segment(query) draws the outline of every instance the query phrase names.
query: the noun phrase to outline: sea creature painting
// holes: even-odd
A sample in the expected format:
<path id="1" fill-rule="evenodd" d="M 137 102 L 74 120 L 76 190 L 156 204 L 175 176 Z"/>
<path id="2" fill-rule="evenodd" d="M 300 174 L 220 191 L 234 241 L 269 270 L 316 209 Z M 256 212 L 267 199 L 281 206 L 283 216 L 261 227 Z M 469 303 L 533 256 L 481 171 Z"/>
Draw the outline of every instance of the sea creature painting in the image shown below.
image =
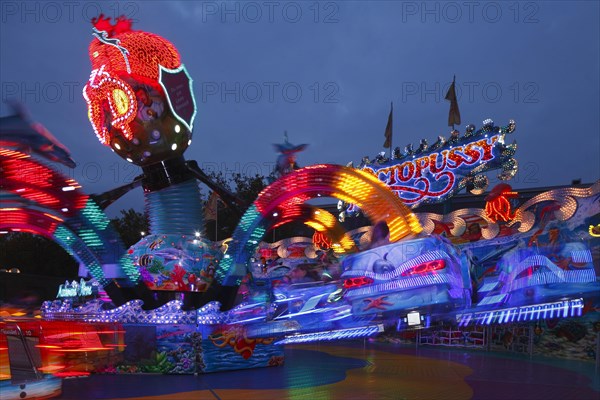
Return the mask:
<path id="1" fill-rule="evenodd" d="M 209 336 L 210 341 L 217 347 L 222 348 L 228 346 L 232 347 L 234 351 L 247 360 L 251 357 L 257 344 L 271 344 L 274 340 L 274 338 L 265 338 L 251 339 L 247 338 L 244 332 L 238 328 L 233 327 L 226 329 L 218 330 Z"/>
<path id="2" fill-rule="evenodd" d="M 386 310 L 386 306 L 392 305 L 394 304 L 390 302 L 385 300 L 388 296 L 382 296 L 377 298 L 371 299 L 372 298 L 364 299 L 364 301 L 368 303 L 362 311 L 366 311 L 370 309 L 375 309 Z"/>

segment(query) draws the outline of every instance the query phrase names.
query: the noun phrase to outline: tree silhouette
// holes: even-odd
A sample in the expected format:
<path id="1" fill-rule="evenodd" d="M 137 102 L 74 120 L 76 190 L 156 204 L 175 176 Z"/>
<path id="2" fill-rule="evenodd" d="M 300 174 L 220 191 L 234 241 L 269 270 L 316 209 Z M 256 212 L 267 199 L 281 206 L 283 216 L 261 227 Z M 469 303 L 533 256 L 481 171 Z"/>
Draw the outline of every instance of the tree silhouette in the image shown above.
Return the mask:
<path id="1" fill-rule="evenodd" d="M 126 248 L 127 248 L 138 242 L 142 236 L 149 233 L 149 222 L 147 217 L 143 212 L 139 212 L 131 208 L 128 210 L 120 210 L 121 216 L 110 220 L 113 226 L 120 236 Z"/>
<path id="2" fill-rule="evenodd" d="M 62 277 L 70 279 L 75 279 L 78 275 L 78 262 L 71 256 L 60 246 L 56 243 L 44 237 L 22 232 L 13 232 L 5 235 L 0 235 L 0 269 L 7 269 L 18 268 L 21 273 L 37 275 Z"/>
<path id="3" fill-rule="evenodd" d="M 229 180 L 220 172 L 217 173 L 213 172 L 209 174 L 211 179 L 229 190 L 245 203 L 245 207 L 244 211 L 251 205 L 261 191 L 268 185 L 269 179 L 261 175 L 249 176 L 243 175 L 239 173 L 234 173 Z M 205 220 L 205 233 L 208 240 L 222 240 L 232 236 L 232 234 L 239 222 L 239 216 L 221 202 L 217 202 L 217 220 Z"/>

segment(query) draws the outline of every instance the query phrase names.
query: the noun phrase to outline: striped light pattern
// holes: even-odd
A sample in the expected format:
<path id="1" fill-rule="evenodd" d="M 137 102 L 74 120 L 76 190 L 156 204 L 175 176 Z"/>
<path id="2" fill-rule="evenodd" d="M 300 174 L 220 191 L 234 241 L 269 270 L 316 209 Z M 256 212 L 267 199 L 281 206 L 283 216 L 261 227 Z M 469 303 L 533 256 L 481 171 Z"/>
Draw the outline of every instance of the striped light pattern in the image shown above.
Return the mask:
<path id="1" fill-rule="evenodd" d="M 578 299 L 566 300 L 555 302 L 538 304 L 530 306 L 518 307 L 471 313 L 457 314 L 457 320 L 459 327 L 471 324 L 484 325 L 523 322 L 542 319 L 578 317 L 582 315 L 584 304 L 583 299 Z"/>
<path id="2" fill-rule="evenodd" d="M 355 204 L 362 209 L 369 218 L 374 221 L 385 220 L 390 228 L 390 240 L 393 242 L 411 234 L 420 233 L 422 229 L 416 217 L 400 199 L 372 174 L 351 168 L 335 165 L 320 164 L 299 169 L 283 177 L 268 187 L 264 189 L 255 202 L 258 211 L 264 216 L 270 216 L 281 204 L 294 198 L 307 196 L 313 198 L 320 195 L 334 197 L 347 202 Z"/>
<path id="3" fill-rule="evenodd" d="M 98 205 L 94 201 L 90 200 L 86 204 L 85 208 L 83 209 L 81 214 L 93 225 L 100 230 L 105 230 L 109 226 L 110 222 L 106 215 Z"/>
<path id="4" fill-rule="evenodd" d="M 85 207 L 80 214 L 69 220 L 67 226 L 73 226 L 75 233 L 97 256 L 102 263 L 118 263 L 131 283 L 137 284 L 140 278 L 140 272 L 125 253 L 125 249 L 118 235 L 105 214 L 93 200 L 89 199 Z"/>
<path id="5" fill-rule="evenodd" d="M 302 168 L 284 176 L 263 190 L 250 208 L 246 211 L 234 233 L 232 242 L 216 273 L 216 279 L 225 285 L 238 285 L 246 271 L 245 264 L 255 249 L 265 231 L 265 227 L 275 223 L 274 218 L 279 215 L 282 206 L 297 204 L 302 200 L 321 196 L 334 197 L 349 203 L 356 204 L 373 221 L 385 220 L 390 230 L 390 240 L 393 242 L 410 235 L 420 233 L 422 229 L 416 217 L 400 199 L 372 174 L 352 168 L 336 165 L 321 164 Z"/>
<path id="6" fill-rule="evenodd" d="M 61 225 L 57 229 L 54 235 L 54 239 L 72 256 L 81 263 L 85 265 L 91 275 L 98 283 L 104 287 L 110 282 L 104 277 L 104 273 L 102 269 L 101 263 L 97 257 L 86 244 L 83 240 L 65 226 Z"/>
<path id="7" fill-rule="evenodd" d="M 505 293 L 528 286 L 541 285 L 553 283 L 581 283 L 596 282 L 596 276 L 593 268 L 584 268 L 576 270 L 564 270 L 559 267 L 550 259 L 542 255 L 533 255 L 520 262 L 510 273 L 502 272 L 499 277 L 499 281 L 503 283 L 502 290 Z M 528 276 L 517 278 L 521 273 L 531 268 L 536 268 L 543 266 L 544 270 L 535 272 Z M 583 259 L 591 261 L 591 253 L 588 250 L 584 251 L 576 251 L 577 257 Z M 584 256 L 585 253 L 589 254 Z"/>
<path id="8" fill-rule="evenodd" d="M 377 281 L 385 281 L 401 277 L 403 273 L 410 270 L 418 265 L 432 261 L 450 259 L 450 257 L 446 252 L 439 250 L 435 250 L 433 251 L 429 251 L 407 261 L 396 267 L 393 271 L 381 273 L 376 273 L 368 270 L 366 271 L 357 271 L 356 274 L 362 276 L 366 276 L 372 278 Z M 343 274 L 349 277 L 353 275 L 353 271 L 349 270 Z"/>
<path id="9" fill-rule="evenodd" d="M 6 149 L 0 149 L 0 167 L 2 182 L 2 191 L 11 193 L 45 207 L 59 210 L 66 207 L 66 212 L 61 211 L 61 215 L 71 216 L 86 205 L 88 196 L 81 192 L 79 184 L 72 179 L 66 177 L 34 159 L 30 156 L 19 152 Z"/>
<path id="10" fill-rule="evenodd" d="M 443 284 L 449 284 L 455 287 L 460 287 L 461 281 L 453 275 L 449 274 L 428 274 L 424 275 L 419 275 L 368 286 L 359 289 L 355 289 L 348 293 L 349 297 L 361 296 L 381 293 L 396 292 L 400 290 L 412 289 L 422 287 Z"/>
<path id="11" fill-rule="evenodd" d="M 592 263 L 593 261 L 591 251 L 587 250 L 576 250 L 571 252 L 572 261 L 575 263 Z"/>
<path id="12" fill-rule="evenodd" d="M 64 221 L 61 218 L 46 212 L 32 209 L 10 207 L 10 208 L 0 208 L 0 229 L 5 230 L 9 229 L 13 231 L 24 232 L 41 235 L 47 238 L 51 239 L 58 226 Z"/>
<path id="13" fill-rule="evenodd" d="M 495 304 L 499 304 L 499 303 L 504 301 L 508 296 L 508 294 L 504 293 L 499 293 L 501 294 L 497 294 L 484 297 L 478 304 L 478 306 L 490 305 Z"/>
<path id="14" fill-rule="evenodd" d="M 349 339 L 363 337 L 368 337 L 383 332 L 384 328 L 382 324 L 378 325 L 371 325 L 362 327 L 342 329 L 302 334 L 297 334 L 285 337 L 285 338 L 274 343 L 278 345 L 297 343 L 303 343 L 319 341 L 323 341 Z"/>
<path id="15" fill-rule="evenodd" d="M 559 274 L 552 272 L 536 272 L 531 276 L 515 279 L 502 288 L 503 292 L 507 293 L 527 287 L 531 287 L 539 285 L 544 285 L 556 283 L 591 283 L 596 282 L 596 275 L 594 269 L 588 268 L 588 269 L 565 271 L 561 270 Z"/>
<path id="16" fill-rule="evenodd" d="M 96 280 L 104 286 L 109 281 L 104 278 L 102 264 L 120 263 L 126 275 L 134 285 L 139 279 L 139 271 L 130 263 L 118 258 L 126 253 L 118 235 L 110 225 L 107 217 L 95 202 L 80 190 L 80 185 L 74 180 L 66 177 L 27 154 L 7 149 L 0 149 L 0 166 L 2 186 L 0 196 L 2 203 L 0 210 L 0 228 L 6 230 L 26 232 L 43 236 L 56 241 L 70 254 L 81 263 L 85 265 Z"/>
<path id="17" fill-rule="evenodd" d="M 200 195 L 198 184 L 193 178 L 189 180 L 160 190 L 145 193 L 145 208 L 148 215 L 150 226 L 150 232 L 153 234 L 168 234 L 193 235 L 195 232 L 204 230 L 203 205 L 200 199 Z"/>

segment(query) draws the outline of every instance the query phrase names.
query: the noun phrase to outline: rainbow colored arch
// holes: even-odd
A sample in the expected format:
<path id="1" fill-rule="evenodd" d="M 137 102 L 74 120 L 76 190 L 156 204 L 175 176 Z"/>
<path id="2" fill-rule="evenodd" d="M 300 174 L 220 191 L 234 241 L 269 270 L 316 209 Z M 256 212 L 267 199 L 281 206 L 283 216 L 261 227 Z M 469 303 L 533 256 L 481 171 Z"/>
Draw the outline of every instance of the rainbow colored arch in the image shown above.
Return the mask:
<path id="1" fill-rule="evenodd" d="M 299 206 L 310 199 L 322 196 L 333 197 L 358 206 L 373 221 L 385 220 L 390 228 L 390 240 L 395 241 L 419 233 L 422 229 L 417 218 L 403 202 L 373 175 L 363 171 L 338 165 L 318 164 L 297 170 L 281 178 L 263 190 L 256 200 L 243 216 L 234 233 L 229 247 L 216 273 L 217 279 L 225 286 L 238 284 L 247 272 L 246 263 L 269 228 L 279 223 L 278 218 L 291 219 L 289 215 L 295 213 Z"/>

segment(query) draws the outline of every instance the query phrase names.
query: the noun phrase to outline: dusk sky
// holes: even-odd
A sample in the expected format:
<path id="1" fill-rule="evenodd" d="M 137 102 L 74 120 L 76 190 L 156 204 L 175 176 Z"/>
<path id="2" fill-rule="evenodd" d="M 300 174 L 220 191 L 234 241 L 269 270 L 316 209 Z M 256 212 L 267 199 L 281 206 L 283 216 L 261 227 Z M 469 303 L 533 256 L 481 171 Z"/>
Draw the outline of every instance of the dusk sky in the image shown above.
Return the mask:
<path id="1" fill-rule="evenodd" d="M 383 149 L 384 133 L 391 101 L 394 105 L 393 146 L 416 145 L 424 137 L 431 145 L 439 135 L 450 136 L 447 124 L 449 103 L 443 98 L 454 74 L 462 120 L 461 135 L 470 122 L 480 128 L 484 119 L 491 118 L 499 126 L 514 118 L 517 128 L 507 139 L 518 143 L 519 174 L 509 183 L 517 188 L 570 184 L 574 178 L 588 184 L 600 179 L 600 3 L 596 1 L 424 2 L 420 1 L 258 2 L 162 2 L 2 1 L 1 6 L 0 52 L 1 116 L 10 113 L 5 101 L 12 98 L 25 104 L 34 119 L 42 123 L 70 149 L 78 167 L 68 173 L 81 183 L 87 193 L 101 192 L 131 181 L 141 171 L 98 143 L 87 117 L 86 105 L 81 93 L 91 71 L 87 48 L 92 38 L 90 19 L 102 12 L 110 17 L 124 14 L 134 20 L 133 28 L 159 34 L 176 45 L 193 80 L 198 112 L 194 123 L 193 142 L 184 157 L 197 160 L 203 169 L 268 175 L 276 158 L 272 143 L 281 143 L 286 129 L 293 144 L 309 143 L 309 147 L 298 157 L 299 164 L 359 162 L 365 154 L 372 158 Z M 125 208 L 144 208 L 140 188 L 109 208 L 110 216 Z M 490 174 L 491 185 L 497 182 L 496 173 Z"/>

